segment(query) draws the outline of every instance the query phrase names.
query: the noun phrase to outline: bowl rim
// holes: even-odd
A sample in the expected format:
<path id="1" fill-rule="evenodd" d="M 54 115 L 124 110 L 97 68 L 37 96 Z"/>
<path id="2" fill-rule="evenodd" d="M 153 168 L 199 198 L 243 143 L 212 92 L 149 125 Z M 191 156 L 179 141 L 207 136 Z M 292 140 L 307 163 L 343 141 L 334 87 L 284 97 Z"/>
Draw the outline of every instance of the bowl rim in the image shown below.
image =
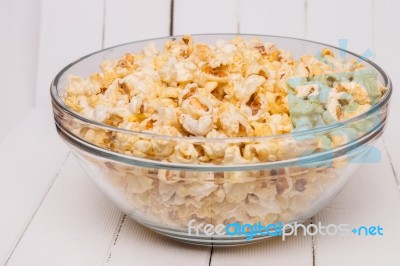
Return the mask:
<path id="1" fill-rule="evenodd" d="M 344 145 L 336 147 L 332 149 L 317 153 L 274 161 L 266 161 L 254 163 L 226 164 L 198 163 L 182 163 L 163 161 L 123 154 L 115 151 L 98 146 L 83 139 L 73 134 L 61 124 L 56 121 L 56 128 L 59 134 L 62 138 L 71 148 L 77 154 L 85 153 L 92 154 L 103 159 L 108 160 L 116 161 L 120 164 L 132 165 L 152 169 L 165 169 L 172 170 L 217 172 L 236 171 L 248 171 L 268 169 L 276 169 L 288 167 L 299 167 L 312 168 L 318 165 L 330 168 L 335 159 L 344 156 L 355 156 L 369 150 L 372 146 L 366 145 L 381 135 L 384 127 L 384 123 L 376 125 L 373 129 L 359 139 L 353 141 Z"/>
<path id="2" fill-rule="evenodd" d="M 377 70 L 383 78 L 384 86 L 388 89 L 381 99 L 366 111 L 352 118 L 335 123 L 306 130 L 298 131 L 282 134 L 276 134 L 267 136 L 249 137 L 236 137 L 212 138 L 193 136 L 188 137 L 184 136 L 170 136 L 146 132 L 136 131 L 111 126 L 85 117 L 69 108 L 61 98 L 59 91 L 58 83 L 60 79 L 71 67 L 92 56 L 98 54 L 117 48 L 134 44 L 154 41 L 165 40 L 180 38 L 186 35 L 177 35 L 153 38 L 124 43 L 96 51 L 80 58 L 72 62 L 59 71 L 51 83 L 50 88 L 50 92 L 52 103 L 60 110 L 76 119 L 95 127 L 110 131 L 156 139 L 191 142 L 227 142 L 231 143 L 242 142 L 252 142 L 290 138 L 294 139 L 303 137 L 309 135 L 318 134 L 341 128 L 346 124 L 352 123 L 367 117 L 374 113 L 388 103 L 392 94 L 392 83 L 390 78 L 382 68 L 372 61 L 357 54 L 339 47 L 319 42 L 299 38 L 273 35 L 237 33 L 213 33 L 209 34 L 192 34 L 189 36 L 220 36 L 233 37 L 238 36 L 280 38 L 300 41 L 320 45 L 342 51 L 355 57 L 362 61 L 367 63 Z"/>

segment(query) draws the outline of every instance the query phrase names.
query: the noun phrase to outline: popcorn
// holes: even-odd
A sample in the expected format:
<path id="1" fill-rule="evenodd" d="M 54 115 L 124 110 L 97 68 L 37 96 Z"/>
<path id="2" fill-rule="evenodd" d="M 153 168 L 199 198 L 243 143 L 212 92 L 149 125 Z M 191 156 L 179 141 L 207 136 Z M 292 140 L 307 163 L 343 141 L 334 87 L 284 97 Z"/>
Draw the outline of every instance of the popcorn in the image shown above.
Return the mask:
<path id="1" fill-rule="evenodd" d="M 225 151 L 228 145 L 223 143 L 209 143 L 205 142 L 202 146 L 206 154 L 211 160 L 221 159 L 225 156 Z M 227 136 L 223 133 L 221 133 L 214 129 L 213 129 L 208 133 L 207 133 L 206 137 L 211 138 L 226 138 Z"/>
<path id="2" fill-rule="evenodd" d="M 200 95 L 193 95 L 188 98 L 182 102 L 182 111 L 195 117 L 211 116 L 213 112 L 213 106 L 211 102 L 206 98 Z"/>
<path id="3" fill-rule="evenodd" d="M 101 91 L 100 84 L 94 80 L 90 78 L 86 80 L 85 81 L 82 77 L 74 76 L 69 76 L 68 79 L 68 83 L 67 92 L 68 96 L 77 96 L 84 95 L 88 96 L 97 94 Z"/>
<path id="4" fill-rule="evenodd" d="M 252 75 L 244 79 L 243 83 L 234 87 L 234 92 L 235 96 L 238 100 L 242 102 L 246 102 L 250 99 L 253 94 L 260 90 L 260 86 L 265 83 L 266 79 L 264 77 L 256 75 Z"/>
<path id="5" fill-rule="evenodd" d="M 279 155 L 278 147 L 276 143 L 270 142 L 265 142 L 267 143 L 247 144 L 245 147 L 243 153 L 243 157 L 249 161 L 253 160 L 268 161 L 275 161 Z"/>
<path id="6" fill-rule="evenodd" d="M 239 164 L 244 163 L 242 164 L 248 163 L 248 160 L 242 158 L 241 153 L 239 147 L 235 146 L 229 146 L 225 149 L 225 153 L 223 161 L 226 164 Z"/>
<path id="7" fill-rule="evenodd" d="M 94 120 L 98 121 L 99 122 L 104 122 L 108 117 L 109 119 L 109 113 L 107 109 L 104 105 L 99 105 L 97 106 L 96 106 L 93 112 L 93 116 Z"/>
<path id="8" fill-rule="evenodd" d="M 249 121 L 246 118 L 234 104 L 226 103 L 219 107 L 216 114 L 217 120 L 221 125 L 222 131 L 228 136 L 232 137 L 241 136 L 253 136 L 253 130 L 250 125 Z"/>
<path id="9" fill-rule="evenodd" d="M 153 180 L 150 178 L 143 176 L 140 178 L 133 177 L 127 178 L 127 192 L 130 193 L 137 193 L 141 194 L 153 188 Z"/>
<path id="10" fill-rule="evenodd" d="M 153 42 L 152 42 L 147 45 L 147 46 L 143 48 L 142 52 L 144 55 L 149 57 L 156 56 L 159 52 L 157 48 Z"/>
<path id="11" fill-rule="evenodd" d="M 140 157 L 146 157 L 147 154 L 151 153 L 152 149 L 152 145 L 150 141 L 146 140 L 137 140 L 133 145 L 132 154 L 133 154 Z"/>
<path id="12" fill-rule="evenodd" d="M 176 58 L 172 57 L 164 64 L 164 65 L 160 71 L 160 76 L 163 81 L 168 83 L 173 81 L 178 82 L 185 82 L 189 81 L 193 79 L 193 72 L 197 69 L 196 66 L 192 62 L 188 61 L 180 61 L 178 62 Z"/>
<path id="13" fill-rule="evenodd" d="M 196 161 L 197 157 L 198 157 L 198 153 L 194 146 L 190 143 L 186 143 L 182 142 L 183 143 L 178 143 L 175 147 L 175 151 L 172 156 L 171 155 L 173 161 L 175 161 L 183 163 L 188 163 Z"/>
<path id="14" fill-rule="evenodd" d="M 356 61 L 343 61 L 328 49 L 323 49 L 318 56 L 308 55 L 295 59 L 290 52 L 256 39 L 247 41 L 239 36 L 229 41 L 221 40 L 214 45 L 196 43 L 189 35 L 168 42 L 160 50 L 152 43 L 142 49 L 141 53 L 124 55 L 118 60 L 105 60 L 100 65 L 101 73 L 96 73 L 85 79 L 75 76 L 69 77 L 64 102 L 74 111 L 90 119 L 118 128 L 132 131 L 132 134 L 93 128 L 70 122 L 71 131 L 84 140 L 106 149 L 147 160 L 155 160 L 167 163 L 213 165 L 236 165 L 257 164 L 288 159 L 294 159 L 317 152 L 325 152 L 353 141 L 379 123 L 377 118 L 372 117 L 343 128 L 309 138 L 267 138 L 271 136 L 307 130 L 343 121 L 365 112 L 381 98 L 387 89 L 377 80 L 376 74 Z M 301 167 L 301 160 L 298 167 L 217 172 L 154 169 L 113 162 L 94 162 L 105 174 L 104 178 L 121 192 L 134 213 L 164 225 L 184 229 L 192 218 L 202 222 L 227 223 L 234 221 L 250 223 L 292 222 L 300 213 L 310 211 L 314 201 L 323 196 L 330 186 L 340 181 L 335 170 L 346 164 L 346 160 L 342 158 L 313 168 Z M 229 137 L 238 138 L 243 137 L 243 141 L 229 141 Z"/>
<path id="15" fill-rule="evenodd" d="M 213 125 L 212 117 L 209 115 L 203 116 L 198 119 L 199 120 L 193 119 L 191 115 L 190 115 L 185 114 L 181 115 L 180 120 L 184 129 L 188 131 L 190 134 L 198 136 L 203 136 L 205 135 L 212 129 Z"/>

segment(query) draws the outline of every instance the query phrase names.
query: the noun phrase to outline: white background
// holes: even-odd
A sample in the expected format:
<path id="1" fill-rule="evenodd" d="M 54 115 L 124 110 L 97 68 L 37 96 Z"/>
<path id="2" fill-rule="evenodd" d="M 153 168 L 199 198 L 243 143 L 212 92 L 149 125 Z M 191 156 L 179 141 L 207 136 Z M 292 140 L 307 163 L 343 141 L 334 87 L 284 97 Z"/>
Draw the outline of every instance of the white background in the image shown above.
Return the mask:
<path id="1" fill-rule="evenodd" d="M 400 2 L 396 0 L 332 0 L 328 1 L 314 0 L 173 0 L 80 0 L 0 0 L 0 77 L 1 83 L 0 112 L 1 116 L 0 137 L 0 262 L 14 265 L 276 265 L 400 265 L 400 200 L 399 185 L 400 161 L 400 127 L 398 121 L 400 94 L 397 89 L 400 79 L 398 63 L 400 59 Z M 276 239 L 252 246 L 225 249 L 187 246 L 158 236 L 142 228 L 120 213 L 87 179 L 56 135 L 52 124 L 49 94 L 49 84 L 57 72 L 68 63 L 90 52 L 121 43 L 153 37 L 166 36 L 170 34 L 198 33 L 253 33 L 289 36 L 309 39 L 336 45 L 339 39 L 349 39 L 349 50 L 362 54 L 368 47 L 375 53 L 373 58 L 392 78 L 394 85 L 390 122 L 383 139 L 376 144 L 382 154 L 382 163 L 365 165 L 336 199 L 313 219 L 325 223 L 381 223 L 387 232 L 384 237 L 375 239 L 304 237 L 292 238 L 284 243 Z"/>

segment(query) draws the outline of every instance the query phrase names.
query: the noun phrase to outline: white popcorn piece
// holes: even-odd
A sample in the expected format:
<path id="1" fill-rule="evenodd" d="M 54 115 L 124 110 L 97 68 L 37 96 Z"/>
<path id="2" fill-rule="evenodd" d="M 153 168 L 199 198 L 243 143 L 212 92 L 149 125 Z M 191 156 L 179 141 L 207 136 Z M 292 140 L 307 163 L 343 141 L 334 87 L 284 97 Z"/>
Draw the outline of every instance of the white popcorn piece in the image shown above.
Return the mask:
<path id="1" fill-rule="evenodd" d="M 228 144 L 220 143 L 222 142 L 213 143 L 209 143 L 205 142 L 202 146 L 203 147 L 206 154 L 210 159 L 222 159 L 225 155 L 225 151 L 228 146 Z M 205 136 L 208 138 L 226 138 L 227 136 L 223 133 L 221 133 L 214 129 L 213 129 Z"/>
<path id="2" fill-rule="evenodd" d="M 211 102 L 206 98 L 200 95 L 193 95 L 186 99 L 186 100 L 182 101 L 182 111 L 195 117 L 210 116 L 213 112 L 213 106 Z"/>
<path id="3" fill-rule="evenodd" d="M 251 137 L 252 133 L 252 130 L 248 121 L 245 116 L 241 113 L 237 107 L 231 104 L 225 104 L 219 107 L 217 112 L 218 114 L 218 119 L 220 123 L 225 134 L 229 136 L 237 136 L 240 134 L 245 134 Z M 242 128 L 244 129 L 244 132 L 241 132 Z"/>
<path id="4" fill-rule="evenodd" d="M 94 95 L 100 92 L 101 89 L 99 84 L 90 80 L 91 79 L 86 79 L 86 80 L 81 77 L 75 76 L 69 76 L 68 79 L 67 93 L 70 95 L 76 96 L 85 95 L 87 96 Z"/>
<path id="5" fill-rule="evenodd" d="M 157 55 L 159 52 L 154 42 L 152 42 L 150 43 L 143 48 L 142 53 L 146 56 L 151 57 Z"/>
<path id="6" fill-rule="evenodd" d="M 173 161 L 183 163 L 188 163 L 196 161 L 198 156 L 198 153 L 194 146 L 190 143 L 180 142 L 175 146 L 175 150 L 173 154 L 172 154 L 170 158 L 172 162 Z"/>
<path id="7" fill-rule="evenodd" d="M 213 123 L 211 115 L 209 115 L 203 116 L 198 119 L 194 119 L 191 115 L 183 114 L 182 114 L 180 118 L 182 125 L 185 129 L 186 130 L 193 135 L 198 136 L 203 136 L 207 134 L 213 127 Z"/>

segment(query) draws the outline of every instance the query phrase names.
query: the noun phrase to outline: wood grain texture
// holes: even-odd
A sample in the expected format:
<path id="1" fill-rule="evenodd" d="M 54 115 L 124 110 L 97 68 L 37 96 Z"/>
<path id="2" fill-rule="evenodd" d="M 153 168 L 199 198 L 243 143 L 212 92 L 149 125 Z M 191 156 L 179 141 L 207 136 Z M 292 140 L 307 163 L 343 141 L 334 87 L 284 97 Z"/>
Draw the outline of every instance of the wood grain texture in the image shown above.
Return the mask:
<path id="1" fill-rule="evenodd" d="M 258 244 L 243 246 L 224 248 L 214 248 L 211 263 L 212 266 L 225 266 L 229 265 L 231 266 L 252 265 L 256 266 L 271 265 L 283 266 L 300 265 L 313 265 L 313 260 L 312 241 L 311 237 L 298 236 L 296 237 L 291 237 L 283 241 L 278 237 L 267 240 Z"/>
<path id="2" fill-rule="evenodd" d="M 112 266 L 127 265 L 160 266 L 165 265 L 184 266 L 188 265 L 199 266 L 204 266 L 209 265 L 210 249 L 212 248 L 186 244 L 161 236 L 140 225 L 127 217 L 122 226 L 119 237 L 111 250 L 110 258 L 108 265 Z"/>
<path id="3" fill-rule="evenodd" d="M 57 179 L 42 204 L 40 209 L 36 214 L 10 260 L 8 265 L 104 265 L 110 244 L 114 238 L 117 225 L 121 215 L 120 211 L 100 192 L 84 173 L 73 156 L 69 156 Z"/>
<path id="4" fill-rule="evenodd" d="M 314 223 L 320 222 L 325 225 L 331 223 L 337 224 L 346 223 L 353 227 L 364 226 L 375 226 L 380 225 L 383 229 L 384 236 L 357 236 L 352 234 L 343 236 L 316 236 L 316 265 L 326 266 L 343 265 L 400 265 L 400 255 L 399 251 L 400 243 L 400 232 L 398 227 L 398 223 L 400 219 L 400 194 L 397 189 L 395 180 L 387 157 L 383 146 L 381 140 L 377 143 L 377 147 L 381 152 L 383 160 L 379 163 L 367 163 L 363 165 L 360 170 L 331 204 L 314 217 Z"/>
<path id="5" fill-rule="evenodd" d="M 91 52 L 101 49 L 103 28 L 103 1 L 95 0 L 79 1 L 81 0 L 60 0 L 56 1 L 48 0 L 42 0 L 41 11 L 41 22 L 39 48 L 38 71 L 37 82 L 36 105 L 41 105 L 50 106 L 50 102 L 49 87 L 52 80 L 59 71 L 65 66 L 75 60 Z"/>
<path id="6" fill-rule="evenodd" d="M 66 147 L 61 141 L 57 135 L 52 120 L 51 113 L 46 109 L 36 109 L 30 110 L 26 116 L 13 128 L 0 144 L 0 159 L 1 163 L 0 172 L 0 193 L 1 197 L 0 204 L 1 221 L 0 232 L 0 264 L 5 262 L 20 238 L 45 195 L 49 187 L 56 177 L 59 169 L 65 160 L 67 153 Z"/>
<path id="7" fill-rule="evenodd" d="M 239 0 L 239 33 L 251 33 L 273 35 L 294 37 L 301 38 L 305 38 L 306 24 L 305 15 L 305 2 L 297 0 L 285 0 L 281 1 L 267 0 Z"/>
<path id="8" fill-rule="evenodd" d="M 174 0 L 174 29 L 173 31 L 174 35 L 207 33 L 234 33 L 238 32 L 238 4 L 237 0 L 205 0 L 201 1 L 195 0 Z"/>
<path id="9" fill-rule="evenodd" d="M 169 36 L 170 20 L 170 12 L 171 0 L 149 0 L 145 1 L 137 0 L 107 0 L 105 7 L 105 27 L 104 46 L 106 47 L 129 42 L 151 38 Z"/>

